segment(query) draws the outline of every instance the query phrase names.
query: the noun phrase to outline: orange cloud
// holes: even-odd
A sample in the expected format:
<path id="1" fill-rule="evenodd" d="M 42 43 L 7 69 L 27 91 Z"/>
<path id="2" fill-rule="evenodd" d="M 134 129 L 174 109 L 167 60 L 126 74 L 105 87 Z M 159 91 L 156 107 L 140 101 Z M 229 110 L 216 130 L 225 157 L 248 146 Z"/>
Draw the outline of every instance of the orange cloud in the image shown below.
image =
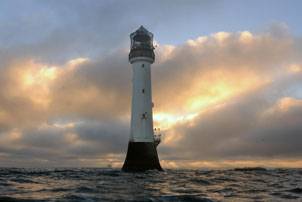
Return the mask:
<path id="1" fill-rule="evenodd" d="M 273 159 L 269 160 L 265 159 L 259 159 L 255 160 L 225 160 L 205 161 L 183 160 L 175 161 L 163 160 L 161 161 L 161 165 L 166 168 L 175 169 L 180 168 L 201 169 L 201 168 L 214 169 L 231 169 L 243 167 L 254 167 L 275 168 L 301 168 L 302 166 L 302 160 L 298 159 L 286 159 L 288 160 L 280 159 Z"/>
<path id="2" fill-rule="evenodd" d="M 274 97 L 269 94 L 256 94 L 260 99 L 249 103 L 257 92 L 274 85 L 287 76 L 299 75 L 301 61 L 294 57 L 299 54 L 293 46 L 293 38 L 276 36 L 272 34 L 255 34 L 248 31 L 234 33 L 220 32 L 207 36 L 202 36 L 192 39 L 181 45 L 158 45 L 156 52 L 156 61 L 152 66 L 153 100 L 155 104 L 154 111 L 154 126 L 161 129 L 163 137 L 160 147 L 165 152 L 180 148 L 184 158 L 193 159 L 201 146 L 206 154 L 215 156 L 219 152 L 224 153 L 230 145 L 235 148 L 242 145 L 252 150 L 242 139 L 250 135 L 252 129 L 257 126 L 259 130 L 271 119 L 285 114 L 292 117 L 291 111 L 301 105 L 300 100 L 290 95 L 278 95 Z M 84 151 L 91 152 L 93 160 L 81 156 L 79 161 L 91 164 L 107 160 L 115 165 L 119 165 L 120 151 L 121 143 L 115 147 L 117 141 L 128 137 L 128 132 L 124 125 L 129 125 L 131 92 L 131 68 L 126 59 L 127 53 L 122 49 L 106 56 L 93 60 L 84 57 L 72 58 L 64 63 L 54 65 L 26 59 L 9 65 L 5 70 L 1 70 L 4 76 L 0 77 L 0 126 L 4 128 L 1 139 L 2 144 L 13 141 L 17 142 L 22 138 L 39 148 L 46 137 L 52 136 L 59 139 L 60 132 L 64 138 L 59 140 L 69 145 L 68 149 L 58 143 L 58 146 L 66 155 Z M 179 162 L 170 160 L 171 154 L 163 154 L 167 166 L 180 167 L 185 164 L 195 167 L 202 167 L 229 166 L 229 162 L 217 163 L 196 160 Z M 102 158 L 96 159 L 96 155 L 103 152 L 110 153 L 114 156 L 107 156 L 103 153 Z M 108 125 L 104 131 L 102 122 L 119 121 Z M 78 125 L 84 125 L 94 121 L 96 124 L 87 128 Z M 257 165 L 246 161 L 236 165 Z M 107 131 L 123 128 L 112 134 Z M 41 135 L 31 135 L 32 130 Z M 296 122 L 300 121 L 299 117 L 295 117 Z M 293 122 L 293 118 L 288 118 L 289 122 Z M 223 137 L 223 144 L 219 141 Z M 52 131 L 50 136 L 47 131 Z"/>

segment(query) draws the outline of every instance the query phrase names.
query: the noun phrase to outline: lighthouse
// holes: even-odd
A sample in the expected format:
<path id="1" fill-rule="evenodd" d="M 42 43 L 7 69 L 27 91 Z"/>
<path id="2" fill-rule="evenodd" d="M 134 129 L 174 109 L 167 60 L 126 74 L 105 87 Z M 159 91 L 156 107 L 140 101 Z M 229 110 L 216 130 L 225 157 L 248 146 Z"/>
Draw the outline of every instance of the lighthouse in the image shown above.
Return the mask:
<path id="1" fill-rule="evenodd" d="M 129 61 L 132 65 L 133 76 L 132 79 L 132 98 L 131 121 L 131 127 L 127 153 L 125 161 L 122 170 L 125 171 L 142 171 L 154 169 L 162 170 L 160 165 L 156 147 L 159 143 L 158 139 L 154 136 L 153 125 L 153 120 L 152 107 L 153 109 L 151 82 L 151 65 L 155 59 L 153 41 L 153 34 L 142 26 L 134 32 L 130 34 L 131 44 L 129 56 Z"/>

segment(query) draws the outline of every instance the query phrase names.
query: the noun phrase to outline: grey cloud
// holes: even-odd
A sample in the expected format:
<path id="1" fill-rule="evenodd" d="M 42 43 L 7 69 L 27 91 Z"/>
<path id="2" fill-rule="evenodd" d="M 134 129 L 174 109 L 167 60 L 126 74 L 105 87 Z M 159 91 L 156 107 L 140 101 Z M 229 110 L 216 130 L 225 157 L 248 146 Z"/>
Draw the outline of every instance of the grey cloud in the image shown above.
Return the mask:
<path id="1" fill-rule="evenodd" d="M 172 146 L 167 145 L 163 145 L 161 149 L 165 157 L 164 158 L 204 160 L 223 159 L 228 159 L 267 158 L 300 158 L 302 154 L 301 150 L 302 144 L 301 133 L 302 113 L 301 109 L 302 103 L 289 105 L 287 109 L 282 110 L 278 108 L 278 102 L 288 96 L 288 89 L 294 81 L 301 83 L 301 75 L 291 75 L 285 79 L 266 86 L 265 88 L 259 89 L 239 97 L 234 101 L 227 104 L 221 108 L 201 115 L 193 121 L 193 125 L 187 123 L 178 125 L 173 130 L 179 133 L 183 134 L 182 139 Z M 271 109 L 271 112 L 264 116 L 265 112 Z M 272 110 L 273 106 L 278 109 Z"/>
<path id="2" fill-rule="evenodd" d="M 9 165 L 9 158 L 13 159 L 19 162 L 21 166 L 23 165 L 27 165 L 26 161 L 35 163 L 38 166 L 45 166 L 49 165 L 54 166 L 92 166 L 96 164 L 87 164 L 84 162 L 81 163 L 82 160 L 98 159 L 102 159 L 104 166 L 109 162 L 106 156 L 111 155 L 111 158 L 117 158 L 119 161 L 124 156 L 120 154 L 125 152 L 129 136 L 128 122 L 115 121 L 99 122 L 87 120 L 82 120 L 82 122 L 78 123 L 73 127 L 62 127 L 54 125 L 44 125 L 44 127 L 28 129 L 22 132 L 18 138 L 11 141 L 0 142 L 0 154 L 6 154 L 7 157 L 2 160 Z M 0 138 L 11 135 L 7 130 L 6 133 L 1 133 Z"/>
<path id="3" fill-rule="evenodd" d="M 83 116 L 98 119 L 111 119 L 129 113 L 131 89 L 131 69 L 126 59 L 127 53 L 121 51 L 107 57 L 102 61 L 89 62 L 82 65 L 70 74 L 67 74 L 58 79 L 52 90 L 52 94 L 53 100 L 51 106 L 56 116 L 69 116 L 74 117 Z M 91 88 L 91 94 L 89 93 Z"/>
<path id="4" fill-rule="evenodd" d="M 84 155 L 96 155 L 110 153 L 120 154 L 120 153 L 124 152 L 127 145 L 130 130 L 129 129 L 129 122 L 111 121 L 113 122 L 97 122 L 92 121 L 80 124 L 76 127 L 75 131 L 80 139 L 89 143 L 83 147 L 79 148 L 74 148 L 73 151 L 75 154 Z"/>
<path id="5" fill-rule="evenodd" d="M 1 30 L 0 37 L 1 48 L 15 55 L 19 55 L 25 57 L 32 57 L 37 60 L 49 63 L 61 63 L 72 57 L 83 56 L 88 56 L 92 58 L 98 57 L 121 47 L 128 47 L 129 33 L 142 24 L 145 25 L 153 30 L 162 29 L 160 21 L 164 20 L 171 23 L 177 18 L 183 21 L 181 14 L 193 17 L 194 13 L 201 10 L 205 11 L 217 3 L 212 1 L 192 1 L 188 2 L 178 1 L 171 1 L 143 2 L 135 0 L 127 1 L 101 1 L 93 0 L 88 2 L 80 0 L 74 1 L 67 0 L 59 1 L 42 1 L 32 0 L 25 2 L 17 0 L 13 2 L 7 1 L 2 2 L 2 8 L 0 26 Z M 171 15 L 166 15 L 168 11 Z"/>
<path id="6" fill-rule="evenodd" d="M 158 4 L 152 2 L 126 1 L 109 2 L 101 1 L 42 1 L 18 2 L 14 10 L 23 7 L 11 24 L 9 18 L 0 22 L 0 29 L 5 31 L 0 33 L 0 72 L 0 109 L 6 112 L 9 118 L 4 120 L 0 119 L 1 138 L 5 139 L 13 129 L 19 129 L 23 135 L 11 144 L 4 141 L 0 143 L 0 154 L 8 157 L 0 160 L 2 164 L 15 165 L 13 159 L 27 166 L 26 161 L 41 165 L 82 165 L 79 159 L 100 159 L 106 161 L 107 155 L 112 154 L 122 159 L 126 149 L 129 135 L 129 121 L 131 94 L 131 67 L 127 60 L 129 33 L 148 20 L 147 27 L 156 33 L 158 29 L 171 33 L 172 27 L 163 28 L 160 22 L 164 17 L 166 21 L 186 21 L 182 18 L 188 6 L 194 12 L 206 9 L 210 1 L 187 2 L 181 1 L 171 9 L 171 0 Z M 161 144 L 159 150 L 163 159 L 211 159 L 252 156 L 267 158 L 274 155 L 288 157 L 299 156 L 301 126 L 297 124 L 290 125 L 285 121 L 293 119 L 300 121 L 301 115 L 299 108 L 280 115 L 274 114 L 263 123 L 259 123 L 259 113 L 270 107 L 280 98 L 293 95 L 282 89 L 295 83 L 299 86 L 300 80 L 288 80 L 280 86 L 270 86 L 260 92 L 249 92 L 240 96 L 220 110 L 210 112 L 197 118 L 193 127 L 185 124 L 171 129 L 183 134 L 183 139 L 175 146 Z M 190 90 L 195 81 L 200 81 L 207 72 L 218 69 L 234 72 L 247 69 L 261 76 L 270 75 L 291 63 L 301 63 L 301 39 L 289 35 L 286 29 L 277 26 L 265 33 L 257 34 L 254 42 L 246 46 L 239 42 L 239 33 L 231 33 L 222 46 L 211 35 L 206 42 L 195 47 L 188 44 L 177 45 L 167 60 L 160 60 L 160 55 L 167 53 L 160 46 L 156 51 L 158 60 L 153 65 L 152 73 L 155 110 L 167 112 L 182 108 L 187 98 L 191 97 Z M 68 60 L 77 57 L 89 57 L 91 60 L 80 65 L 72 71 L 65 73 L 56 79 L 54 84 L 50 86 L 50 107 L 44 110 L 30 100 L 27 94 L 19 94 L 12 96 L 8 90 L 14 90 L 17 85 L 9 76 L 9 70 L 13 68 L 15 63 L 22 64 L 31 59 L 39 63 L 62 66 Z M 79 120 L 83 122 L 72 128 L 65 129 L 53 127 L 39 128 L 43 124 L 62 119 L 69 121 Z M 13 7 L 12 3 L 7 3 L 9 8 Z M 167 17 L 167 11 L 174 12 Z M 145 6 L 151 9 L 140 9 Z"/>

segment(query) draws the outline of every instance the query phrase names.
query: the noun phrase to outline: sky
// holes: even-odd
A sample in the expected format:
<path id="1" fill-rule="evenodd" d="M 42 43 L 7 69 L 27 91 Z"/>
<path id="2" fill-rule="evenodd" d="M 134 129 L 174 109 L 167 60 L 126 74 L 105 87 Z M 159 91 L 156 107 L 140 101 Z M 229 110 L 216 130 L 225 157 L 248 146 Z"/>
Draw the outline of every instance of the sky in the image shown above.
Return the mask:
<path id="1" fill-rule="evenodd" d="M 87 0 L 44 0 L 5 0 L 0 2 L 0 166 L 11 167 L 102 167 L 106 166 L 121 167 L 127 150 L 130 128 L 131 81 L 132 71 L 128 58 L 130 42 L 129 34 L 142 25 L 154 34 L 156 59 L 152 67 L 152 85 L 154 108 L 154 125 L 162 131 L 162 141 L 158 148 L 159 157 L 164 168 L 217 168 L 251 166 L 280 167 L 302 167 L 302 37 L 301 14 L 298 9 L 302 7 L 301 1 L 271 0 L 262 1 L 216 0 L 117 1 Z"/>

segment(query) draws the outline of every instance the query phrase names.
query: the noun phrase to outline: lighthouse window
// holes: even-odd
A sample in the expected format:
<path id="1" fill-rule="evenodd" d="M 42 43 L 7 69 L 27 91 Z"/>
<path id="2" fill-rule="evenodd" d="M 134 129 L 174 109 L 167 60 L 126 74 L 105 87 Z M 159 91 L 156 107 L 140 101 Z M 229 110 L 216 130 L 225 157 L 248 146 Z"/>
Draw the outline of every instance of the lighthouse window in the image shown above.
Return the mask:
<path id="1" fill-rule="evenodd" d="M 147 112 L 146 112 L 142 114 L 142 119 L 147 119 Z"/>
<path id="2" fill-rule="evenodd" d="M 142 89 L 142 93 L 145 93 L 145 89 Z"/>
<path id="3" fill-rule="evenodd" d="M 142 64 L 142 67 L 144 67 L 144 64 Z"/>

